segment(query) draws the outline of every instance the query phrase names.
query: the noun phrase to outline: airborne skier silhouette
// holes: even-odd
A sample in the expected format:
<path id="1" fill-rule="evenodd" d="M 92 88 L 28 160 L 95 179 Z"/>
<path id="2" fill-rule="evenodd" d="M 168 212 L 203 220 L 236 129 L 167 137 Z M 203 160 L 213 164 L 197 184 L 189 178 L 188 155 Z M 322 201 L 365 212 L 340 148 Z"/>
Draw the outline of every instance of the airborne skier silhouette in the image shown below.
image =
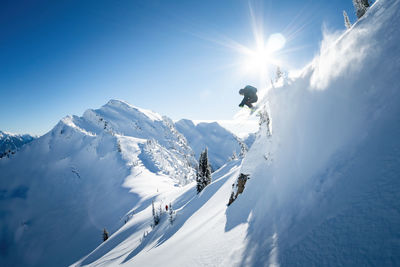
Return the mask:
<path id="1" fill-rule="evenodd" d="M 252 103 L 254 103 L 258 101 L 257 90 L 258 89 L 252 86 L 248 85 L 241 89 L 239 90 L 239 94 L 244 96 L 243 100 L 242 101 L 239 105 L 239 107 L 244 107 L 242 106 L 247 105 L 251 110 L 253 107 Z"/>

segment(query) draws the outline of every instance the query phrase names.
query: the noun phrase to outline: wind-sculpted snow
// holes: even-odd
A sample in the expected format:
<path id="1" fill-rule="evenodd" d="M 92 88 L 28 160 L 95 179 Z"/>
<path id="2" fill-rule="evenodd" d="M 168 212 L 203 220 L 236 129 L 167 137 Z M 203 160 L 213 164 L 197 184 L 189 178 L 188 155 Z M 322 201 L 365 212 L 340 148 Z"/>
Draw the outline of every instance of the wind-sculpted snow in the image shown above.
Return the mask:
<path id="1" fill-rule="evenodd" d="M 151 208 L 138 213 L 119 233 L 130 233 L 117 244 L 110 242 L 112 248 L 106 243 L 76 265 L 104 266 L 283 266 L 400 266 L 400 200 L 398 196 L 400 189 L 400 86 L 400 48 L 400 1 L 382 0 L 376 2 L 362 18 L 333 42 L 324 42 L 319 56 L 298 76 L 270 89 L 260 106 L 266 106 L 270 120 L 269 128 L 263 124 L 241 166 L 239 161 L 231 161 L 213 175 L 213 183 L 196 196 L 193 185 L 185 190 L 166 193 L 157 201 L 176 203 L 177 217 L 172 226 L 164 216 L 159 226 L 151 228 L 142 222 L 151 221 Z M 227 204 L 234 182 L 241 172 L 250 175 L 242 194 L 227 208 Z M 133 234 L 129 229 L 140 229 Z"/>

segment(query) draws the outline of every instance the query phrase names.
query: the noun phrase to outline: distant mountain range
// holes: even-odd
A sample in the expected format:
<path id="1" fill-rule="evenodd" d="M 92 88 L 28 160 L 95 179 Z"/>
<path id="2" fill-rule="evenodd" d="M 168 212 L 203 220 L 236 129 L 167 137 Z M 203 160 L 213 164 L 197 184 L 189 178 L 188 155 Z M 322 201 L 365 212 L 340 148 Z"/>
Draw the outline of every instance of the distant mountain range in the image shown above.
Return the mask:
<path id="1" fill-rule="evenodd" d="M 254 134 L 250 134 L 246 139 L 242 140 L 216 122 L 208 123 L 204 122 L 196 124 L 191 120 L 183 119 L 175 123 L 176 129 L 185 136 L 189 144 L 195 153 L 197 160 L 202 152 L 207 146 L 208 150 L 209 159 L 212 169 L 216 170 L 226 163 L 234 154 L 238 156 L 241 152 L 242 146 L 246 151 L 254 141 Z"/>
<path id="2" fill-rule="evenodd" d="M 21 134 L 16 134 L 0 131 L 0 158 L 12 154 L 24 145 L 32 141 L 38 137 L 34 136 L 27 134 L 19 135 Z"/>

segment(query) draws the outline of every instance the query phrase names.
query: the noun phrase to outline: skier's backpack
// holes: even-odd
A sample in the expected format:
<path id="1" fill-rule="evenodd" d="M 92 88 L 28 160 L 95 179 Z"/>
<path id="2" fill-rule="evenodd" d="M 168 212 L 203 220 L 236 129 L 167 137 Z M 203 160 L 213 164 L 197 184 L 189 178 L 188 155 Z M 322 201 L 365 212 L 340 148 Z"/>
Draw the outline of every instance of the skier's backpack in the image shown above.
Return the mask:
<path id="1" fill-rule="evenodd" d="M 253 87 L 254 86 L 247 85 L 244 89 L 251 91 L 254 93 L 257 93 L 257 88 Z"/>

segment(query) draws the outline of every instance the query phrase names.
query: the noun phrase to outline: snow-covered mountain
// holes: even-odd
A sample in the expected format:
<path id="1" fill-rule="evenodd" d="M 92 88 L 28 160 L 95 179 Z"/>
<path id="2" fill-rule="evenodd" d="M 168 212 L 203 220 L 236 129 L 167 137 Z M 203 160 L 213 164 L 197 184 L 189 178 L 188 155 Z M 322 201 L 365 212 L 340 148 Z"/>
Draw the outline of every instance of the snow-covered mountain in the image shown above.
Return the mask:
<path id="1" fill-rule="evenodd" d="M 243 160 L 231 161 L 213 174 L 213 182 L 197 195 L 193 184 L 179 190 L 161 193 L 157 199 L 170 201 L 176 212 L 172 225 L 165 213 L 156 227 L 150 227 L 152 219 L 151 205 L 136 213 L 130 221 L 86 257 L 77 262 L 75 266 L 400 266 L 400 200 L 398 196 L 400 189 L 400 96 L 398 71 L 400 67 L 400 1 L 380 0 L 349 30 L 333 38 L 326 37 L 319 54 L 299 76 L 269 90 L 265 99 L 261 100 L 262 112 L 268 111 L 270 122 L 263 124 L 253 145 Z M 227 206 L 232 187 L 240 173 L 250 174 L 244 190 L 231 205 Z"/>
<path id="2" fill-rule="evenodd" d="M 16 151 L 24 145 L 32 141 L 37 137 L 27 134 L 19 135 L 21 134 L 16 134 L 0 131 L 0 158 L 1 158 L 15 152 Z"/>
<path id="3" fill-rule="evenodd" d="M 137 108 L 121 101 L 112 100 L 100 109 L 86 111 L 82 117 L 74 116 L 65 117 L 48 133 L 32 142 L 23 146 L 19 152 L 7 158 L 0 159 L 0 241 L 1 247 L 0 266 L 66 266 L 88 253 L 101 243 L 101 234 L 104 227 L 112 233 L 122 226 L 134 213 L 146 208 L 154 197 L 165 192 L 179 190 L 195 179 L 194 166 L 196 162 L 193 151 L 188 145 L 185 138 L 176 130 L 172 121 L 153 112 Z"/>
<path id="4" fill-rule="evenodd" d="M 206 123 L 208 122 L 202 122 L 195 125 L 192 120 L 183 119 L 175 123 L 177 130 L 185 136 L 189 144 L 194 151 L 197 159 L 198 159 L 202 151 L 207 147 L 208 149 L 208 155 L 209 161 L 213 170 L 217 170 L 229 160 L 234 154 L 239 155 L 243 146 L 246 148 L 251 146 L 252 142 L 251 138 L 247 140 L 247 144 L 232 133 L 221 126 L 216 122 Z"/>

